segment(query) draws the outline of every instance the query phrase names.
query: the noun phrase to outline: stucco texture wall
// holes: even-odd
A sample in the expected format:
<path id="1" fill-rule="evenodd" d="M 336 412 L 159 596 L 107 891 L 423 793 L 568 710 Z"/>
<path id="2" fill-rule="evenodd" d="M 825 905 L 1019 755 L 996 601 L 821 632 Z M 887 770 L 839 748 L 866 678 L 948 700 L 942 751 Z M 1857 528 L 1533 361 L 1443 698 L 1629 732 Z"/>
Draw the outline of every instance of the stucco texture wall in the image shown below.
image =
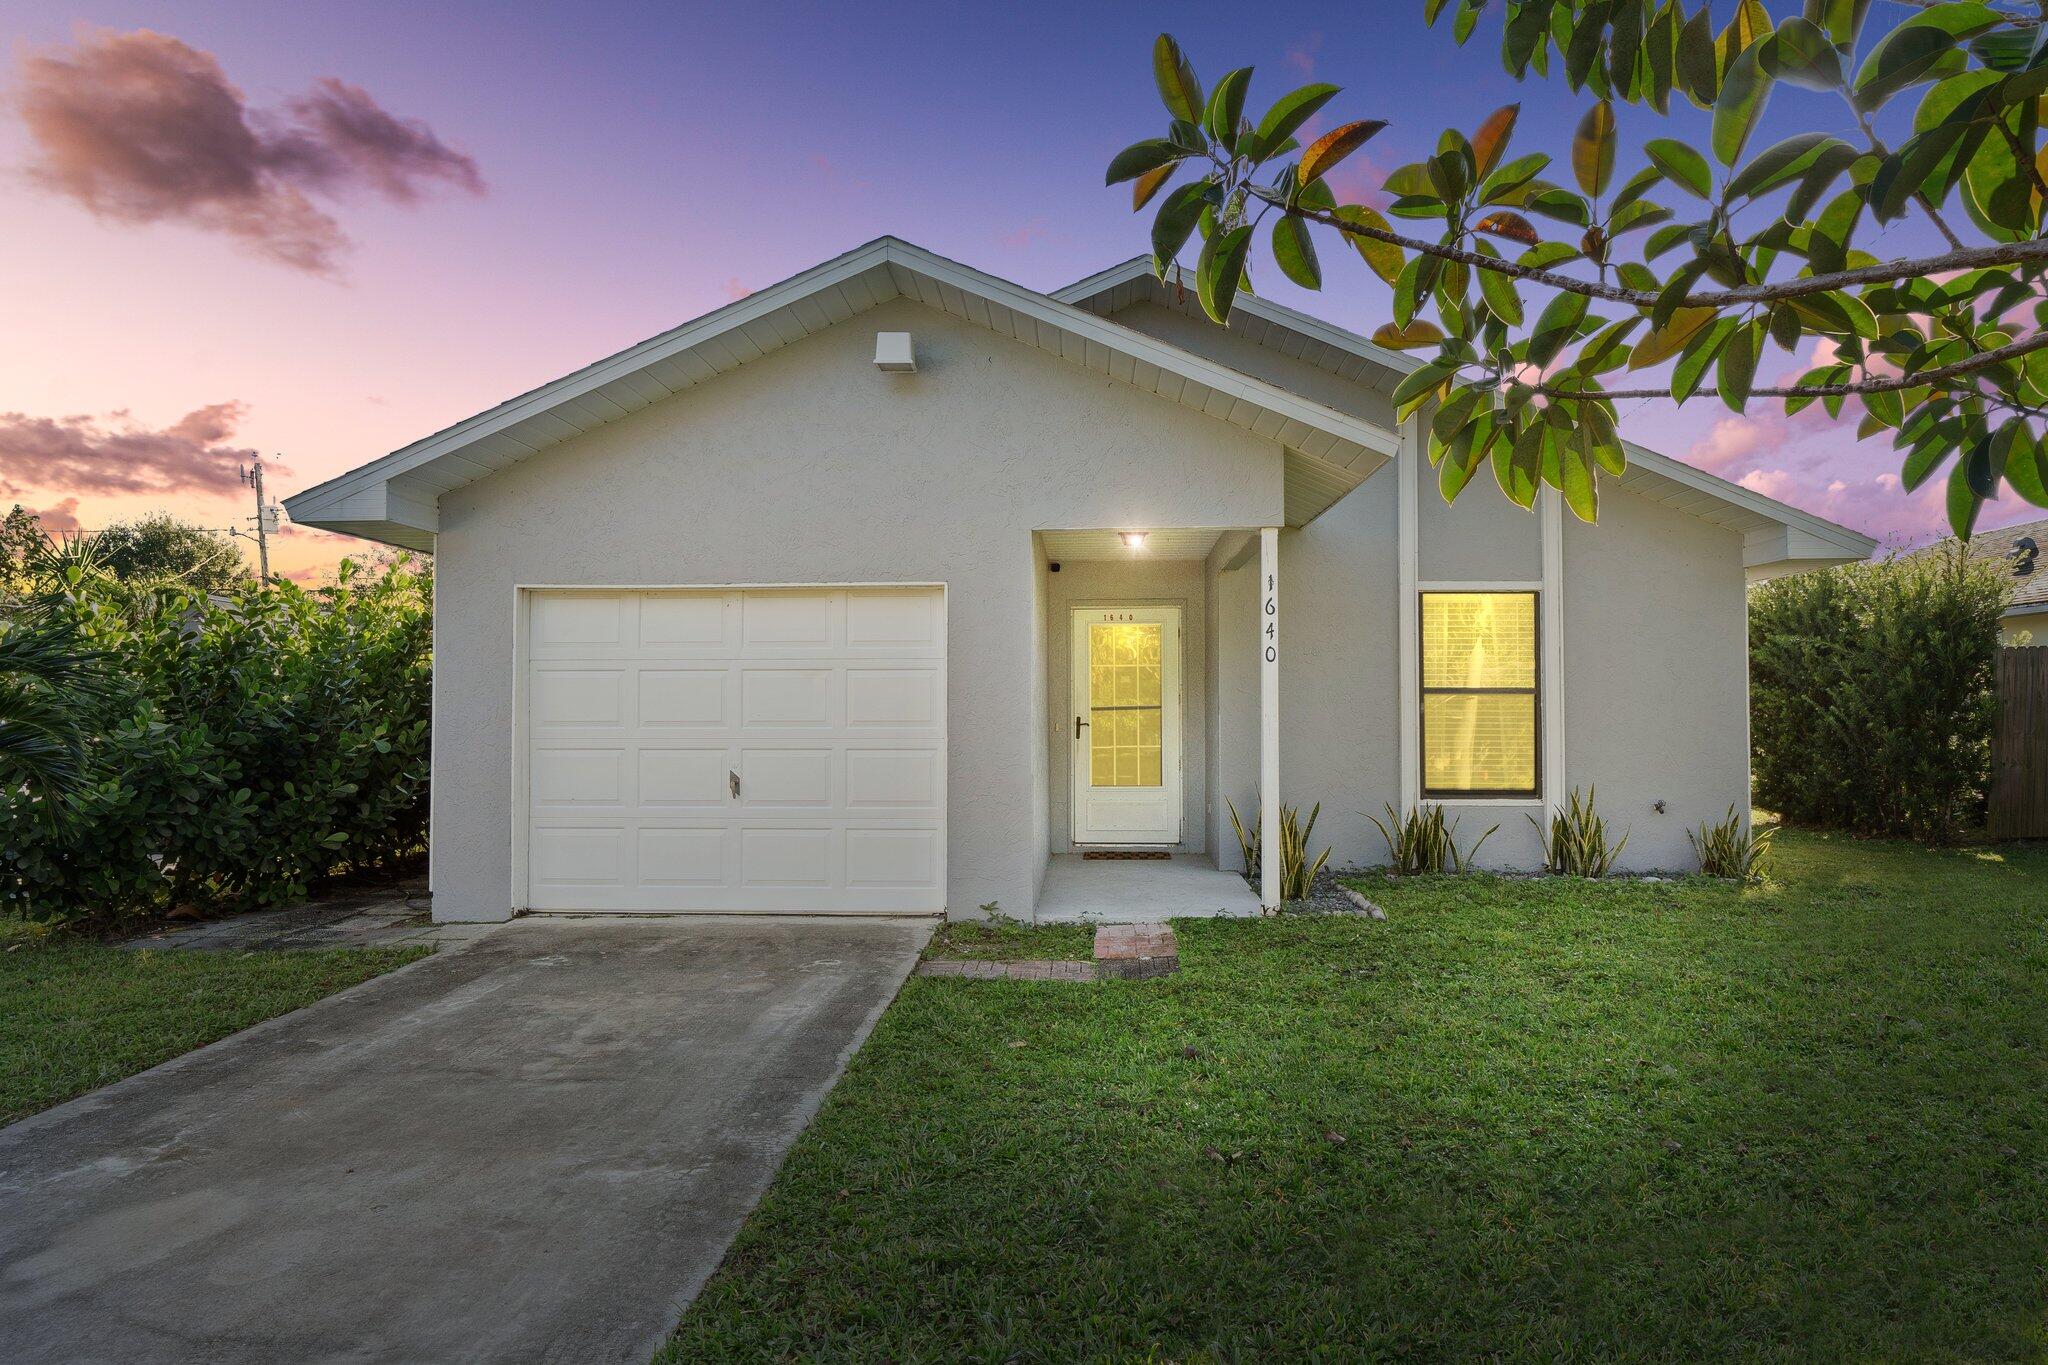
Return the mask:
<path id="1" fill-rule="evenodd" d="M 1086 527 L 1256 526 L 1277 521 L 1282 503 L 1281 450 L 1228 425 L 917 304 L 900 299 L 442 497 L 437 558 L 435 873 L 437 917 L 504 919 L 512 907 L 514 611 L 516 585 L 695 585 L 826 582 L 940 582 L 949 590 L 949 910 L 957 915 L 992 900 L 1019 914 L 1032 905 L 1048 845 L 1044 590 L 1033 529 Z M 881 375 L 870 362 L 878 330 L 912 331 L 921 369 L 914 375 Z"/>

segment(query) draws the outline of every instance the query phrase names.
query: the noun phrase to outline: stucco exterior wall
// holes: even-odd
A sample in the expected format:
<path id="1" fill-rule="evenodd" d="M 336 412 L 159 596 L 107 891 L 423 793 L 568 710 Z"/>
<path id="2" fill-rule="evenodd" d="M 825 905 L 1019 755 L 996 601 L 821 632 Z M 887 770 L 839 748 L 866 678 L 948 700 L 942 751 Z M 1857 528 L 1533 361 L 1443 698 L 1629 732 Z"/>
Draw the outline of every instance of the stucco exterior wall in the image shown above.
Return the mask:
<path id="1" fill-rule="evenodd" d="M 2015 608 L 2004 615 L 2000 621 L 2000 641 L 2002 645 L 2020 647 L 2048 644 L 2048 607 L 2030 610 Z"/>
<path id="2" fill-rule="evenodd" d="M 1050 848 L 1056 852 L 1072 851 L 1073 687 L 1072 611 L 1086 607 L 1173 606 L 1180 608 L 1182 625 L 1181 645 L 1183 836 L 1177 850 L 1196 854 L 1208 848 L 1206 822 L 1209 725 L 1208 716 L 1206 587 L 1201 560 L 1135 560 L 1127 561 L 1063 561 L 1061 571 L 1043 578 L 1047 605 L 1045 639 L 1046 760 L 1050 774 L 1047 829 Z"/>
<path id="3" fill-rule="evenodd" d="M 518 585 L 686 585 L 867 582 L 945 583 L 949 614 L 949 910 L 961 915 L 992 899 L 1017 914 L 1033 904 L 1046 853 L 1049 781 L 1042 576 L 1030 532 L 1044 528 L 1271 525 L 1283 506 L 1280 448 L 1215 420 L 908 301 L 896 300 L 683 394 L 543 452 L 442 498 L 437 556 L 435 871 L 437 917 L 490 920 L 512 913 L 514 593 Z M 871 363 L 874 332 L 903 329 L 915 334 L 920 372 L 881 375 Z"/>

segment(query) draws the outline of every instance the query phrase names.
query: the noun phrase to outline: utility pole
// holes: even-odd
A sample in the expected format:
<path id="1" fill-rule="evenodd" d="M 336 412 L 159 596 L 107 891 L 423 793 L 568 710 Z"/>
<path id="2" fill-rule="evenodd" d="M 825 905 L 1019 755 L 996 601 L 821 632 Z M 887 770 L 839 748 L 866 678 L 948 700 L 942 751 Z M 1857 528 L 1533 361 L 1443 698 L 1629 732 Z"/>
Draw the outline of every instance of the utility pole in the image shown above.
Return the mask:
<path id="1" fill-rule="evenodd" d="M 256 525 L 253 533 L 232 529 L 230 534 L 256 540 L 258 549 L 259 561 L 259 581 L 267 585 L 270 579 L 267 537 L 279 529 L 281 512 L 276 504 L 266 502 L 264 487 L 264 467 L 259 457 L 247 468 L 237 468 L 241 482 L 255 491 L 256 516 L 249 519 Z"/>

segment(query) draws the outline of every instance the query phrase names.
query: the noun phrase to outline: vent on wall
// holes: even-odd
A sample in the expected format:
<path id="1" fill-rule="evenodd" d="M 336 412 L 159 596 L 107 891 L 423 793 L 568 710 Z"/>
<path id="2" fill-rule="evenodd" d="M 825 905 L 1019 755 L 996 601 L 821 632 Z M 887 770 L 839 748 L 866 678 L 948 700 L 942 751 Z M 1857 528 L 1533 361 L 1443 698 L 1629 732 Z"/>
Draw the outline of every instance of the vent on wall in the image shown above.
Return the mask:
<path id="1" fill-rule="evenodd" d="M 883 372 L 915 372 L 916 366 L 911 334 L 907 332 L 877 332 L 874 364 Z"/>

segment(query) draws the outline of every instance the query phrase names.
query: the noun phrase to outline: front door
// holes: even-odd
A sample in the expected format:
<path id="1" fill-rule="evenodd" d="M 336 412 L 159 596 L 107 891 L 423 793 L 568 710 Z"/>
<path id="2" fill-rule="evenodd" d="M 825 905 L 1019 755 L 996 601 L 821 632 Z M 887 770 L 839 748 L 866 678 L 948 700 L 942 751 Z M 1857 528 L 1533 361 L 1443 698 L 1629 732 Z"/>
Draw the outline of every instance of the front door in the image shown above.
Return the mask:
<path id="1" fill-rule="evenodd" d="M 1072 627 L 1073 842 L 1090 845 L 1168 845 L 1180 842 L 1183 786 L 1181 770 L 1181 611 L 1174 606 L 1075 610 Z"/>

